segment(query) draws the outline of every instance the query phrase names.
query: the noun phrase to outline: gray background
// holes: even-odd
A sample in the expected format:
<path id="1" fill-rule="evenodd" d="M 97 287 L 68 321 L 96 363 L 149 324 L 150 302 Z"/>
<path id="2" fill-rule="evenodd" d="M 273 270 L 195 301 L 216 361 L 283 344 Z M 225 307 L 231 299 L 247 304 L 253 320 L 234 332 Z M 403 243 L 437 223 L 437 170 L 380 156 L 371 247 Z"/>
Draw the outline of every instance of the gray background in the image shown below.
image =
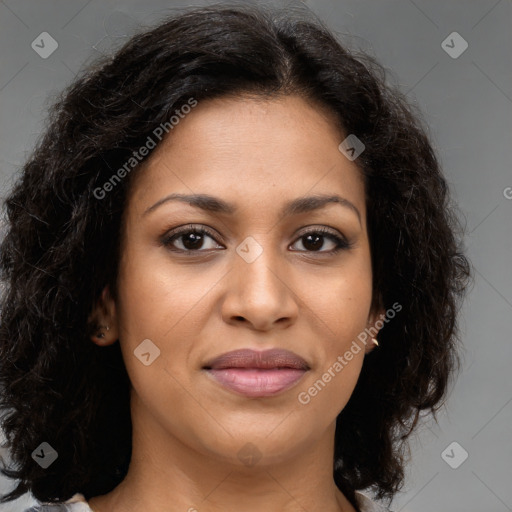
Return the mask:
<path id="1" fill-rule="evenodd" d="M 476 281 L 462 312 L 461 325 L 465 349 L 464 368 L 440 417 L 440 425 L 426 424 L 412 440 L 412 458 L 403 492 L 394 499 L 391 509 L 406 512 L 456 511 L 473 512 L 512 512 L 512 448 L 511 437 L 512 409 L 512 385 L 509 374 L 512 351 L 509 322 L 512 315 L 512 273 L 509 268 L 512 250 L 512 206 L 511 137 L 512 127 L 511 2 L 506 0 L 474 1 L 378 0 L 311 0 L 304 2 L 332 28 L 347 45 L 373 53 L 390 71 L 390 79 L 419 104 L 467 225 L 466 245 L 475 270 Z M 122 0 L 103 2 L 96 0 L 51 1 L 0 0 L 0 151 L 1 193 L 3 197 L 43 127 L 44 112 L 55 94 L 72 80 L 78 69 L 99 53 L 118 46 L 138 26 L 155 22 L 168 7 L 188 5 L 184 2 Z M 45 30 L 58 42 L 58 49 L 46 59 L 41 58 L 30 45 Z M 455 30 L 469 43 L 466 51 L 454 59 L 440 45 Z M 34 500 L 29 496 L 0 507 L 2 512 L 19 510 Z M 447 465 L 461 462 L 462 448 L 470 455 L 456 470 Z M 459 51 L 461 42 L 448 39 L 447 44 Z M 10 482 L 0 481 L 1 492 L 12 486 Z M 454 441 L 459 444 L 443 452 Z M 212 2 L 193 2 L 196 6 Z"/>

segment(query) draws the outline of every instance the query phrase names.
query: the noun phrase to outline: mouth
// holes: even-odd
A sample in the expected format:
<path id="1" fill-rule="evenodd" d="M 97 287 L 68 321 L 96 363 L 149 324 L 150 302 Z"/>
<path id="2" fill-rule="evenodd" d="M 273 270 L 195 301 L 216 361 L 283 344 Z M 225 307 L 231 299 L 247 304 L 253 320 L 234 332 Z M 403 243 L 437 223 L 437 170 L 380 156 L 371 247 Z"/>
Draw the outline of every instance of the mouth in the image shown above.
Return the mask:
<path id="1" fill-rule="evenodd" d="M 218 383 L 227 389 L 238 394 L 254 398 L 273 396 L 291 388 L 297 383 L 310 368 L 304 359 L 291 351 L 280 349 L 272 349 L 264 351 L 256 351 L 249 349 L 242 349 L 223 354 L 210 361 L 203 366 L 203 370 Z"/>

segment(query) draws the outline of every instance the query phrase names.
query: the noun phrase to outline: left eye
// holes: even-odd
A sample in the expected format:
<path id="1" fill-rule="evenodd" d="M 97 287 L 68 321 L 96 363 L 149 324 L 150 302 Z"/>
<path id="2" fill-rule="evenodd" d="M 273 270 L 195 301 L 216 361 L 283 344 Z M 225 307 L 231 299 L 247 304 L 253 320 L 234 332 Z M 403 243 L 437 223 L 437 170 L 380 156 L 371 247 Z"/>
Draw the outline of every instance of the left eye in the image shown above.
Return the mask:
<path id="1" fill-rule="evenodd" d="M 302 244 L 308 252 L 330 252 L 335 253 L 342 249 L 349 249 L 349 243 L 343 238 L 325 229 L 317 229 L 302 234 L 298 239 L 298 241 L 304 240 Z M 325 239 L 328 239 L 335 246 L 328 250 L 319 250 L 324 244 Z"/>

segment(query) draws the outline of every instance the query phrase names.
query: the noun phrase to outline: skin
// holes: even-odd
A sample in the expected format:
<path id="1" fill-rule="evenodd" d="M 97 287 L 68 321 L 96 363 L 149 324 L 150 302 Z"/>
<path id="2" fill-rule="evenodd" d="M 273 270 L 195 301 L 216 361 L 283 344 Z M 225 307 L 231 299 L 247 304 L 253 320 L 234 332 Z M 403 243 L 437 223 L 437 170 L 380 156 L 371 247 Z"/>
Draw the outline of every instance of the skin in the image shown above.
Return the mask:
<path id="1" fill-rule="evenodd" d="M 353 507 L 335 485 L 331 473 L 336 417 L 350 398 L 360 373 L 365 354 L 374 346 L 369 342 L 306 406 L 297 400 L 298 393 L 311 387 L 349 348 L 360 332 L 372 325 L 382 311 L 373 311 L 371 259 L 367 229 L 364 185 L 359 168 L 337 149 L 346 136 L 338 129 L 333 114 L 296 95 L 273 99 L 225 98 L 200 102 L 153 152 L 132 182 L 123 221 L 117 303 L 106 288 L 94 312 L 100 324 L 109 326 L 104 338 L 93 337 L 92 342 L 105 345 L 119 341 L 131 383 L 131 410 L 133 429 L 133 454 L 127 478 L 109 493 L 88 501 L 96 512 L 165 511 L 211 512 L 252 511 L 285 512 L 311 510 L 354 512 Z M 238 348 L 287 348 L 305 359 L 311 368 L 293 388 L 272 397 L 254 399 L 235 394 L 208 377 L 201 368 L 211 358 Z M 145 215 L 144 211 L 171 193 L 206 193 L 234 204 L 237 213 L 207 212 L 180 201 L 167 201 Z M 287 201 L 316 194 L 339 195 L 352 203 L 358 211 L 332 202 L 317 210 L 279 218 L 278 213 Z M 216 238 L 206 235 L 193 256 L 184 253 L 191 236 L 178 237 L 167 247 L 160 242 L 163 234 L 190 223 L 211 228 Z M 323 226 L 353 245 L 333 255 L 336 242 L 325 236 L 314 251 L 303 234 Z M 151 339 L 161 354 L 147 367 L 133 353 L 144 339 Z M 264 251 L 250 264 L 235 249 L 248 237 L 255 239 Z M 244 463 L 237 453 L 252 442 L 256 464 Z"/>

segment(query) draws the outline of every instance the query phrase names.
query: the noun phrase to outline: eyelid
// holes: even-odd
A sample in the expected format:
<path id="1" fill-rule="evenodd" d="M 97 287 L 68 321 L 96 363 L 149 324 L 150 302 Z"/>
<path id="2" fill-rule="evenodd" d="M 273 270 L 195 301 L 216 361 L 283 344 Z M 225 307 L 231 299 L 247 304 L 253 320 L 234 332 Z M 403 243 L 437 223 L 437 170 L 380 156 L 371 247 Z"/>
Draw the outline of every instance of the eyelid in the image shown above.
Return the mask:
<path id="1" fill-rule="evenodd" d="M 203 224 L 187 224 L 171 229 L 167 229 L 164 233 L 160 238 L 161 242 L 165 245 L 166 242 L 170 242 L 170 239 L 177 238 L 181 235 L 191 232 L 196 232 L 203 233 L 207 235 L 214 240 L 218 245 L 222 244 L 218 241 L 218 237 L 222 239 L 222 236 L 214 231 L 212 228 Z M 204 251 L 197 251 L 200 252 L 206 252 Z M 187 252 L 193 252 L 192 250 Z"/>
<path id="2" fill-rule="evenodd" d="M 337 244 L 336 248 L 325 251 L 294 251 L 301 253 L 334 254 L 342 250 L 350 249 L 355 243 L 349 241 L 342 233 L 335 229 L 325 226 L 312 225 L 303 227 L 295 232 L 293 241 L 288 247 L 294 244 L 303 237 L 311 233 L 318 234 L 327 238 Z M 205 234 L 214 240 L 215 244 L 222 245 L 217 238 L 224 238 L 211 228 L 203 224 L 187 224 L 173 229 L 167 230 L 160 238 L 162 245 L 171 246 L 171 241 L 178 238 L 182 235 L 188 233 L 193 232 Z M 174 252 L 178 252 L 192 254 L 197 254 L 202 252 L 206 253 L 210 251 L 201 249 L 193 250 L 171 249 Z"/>
<path id="3" fill-rule="evenodd" d="M 346 236 L 337 230 L 336 229 L 325 226 L 310 225 L 300 229 L 294 235 L 294 241 L 291 245 L 295 244 L 301 238 L 311 233 L 318 234 L 326 238 L 330 238 L 333 242 L 337 244 L 337 248 L 326 251 L 296 251 L 299 252 L 325 254 L 334 254 L 342 250 L 347 250 L 353 247 L 354 243 L 349 241 Z"/>
<path id="4" fill-rule="evenodd" d="M 294 236 L 297 237 L 303 236 L 310 233 L 319 233 L 326 234 L 345 239 L 346 241 L 346 237 L 336 229 L 325 226 L 314 225 L 310 225 L 299 229 L 299 230 L 294 233 Z"/>

